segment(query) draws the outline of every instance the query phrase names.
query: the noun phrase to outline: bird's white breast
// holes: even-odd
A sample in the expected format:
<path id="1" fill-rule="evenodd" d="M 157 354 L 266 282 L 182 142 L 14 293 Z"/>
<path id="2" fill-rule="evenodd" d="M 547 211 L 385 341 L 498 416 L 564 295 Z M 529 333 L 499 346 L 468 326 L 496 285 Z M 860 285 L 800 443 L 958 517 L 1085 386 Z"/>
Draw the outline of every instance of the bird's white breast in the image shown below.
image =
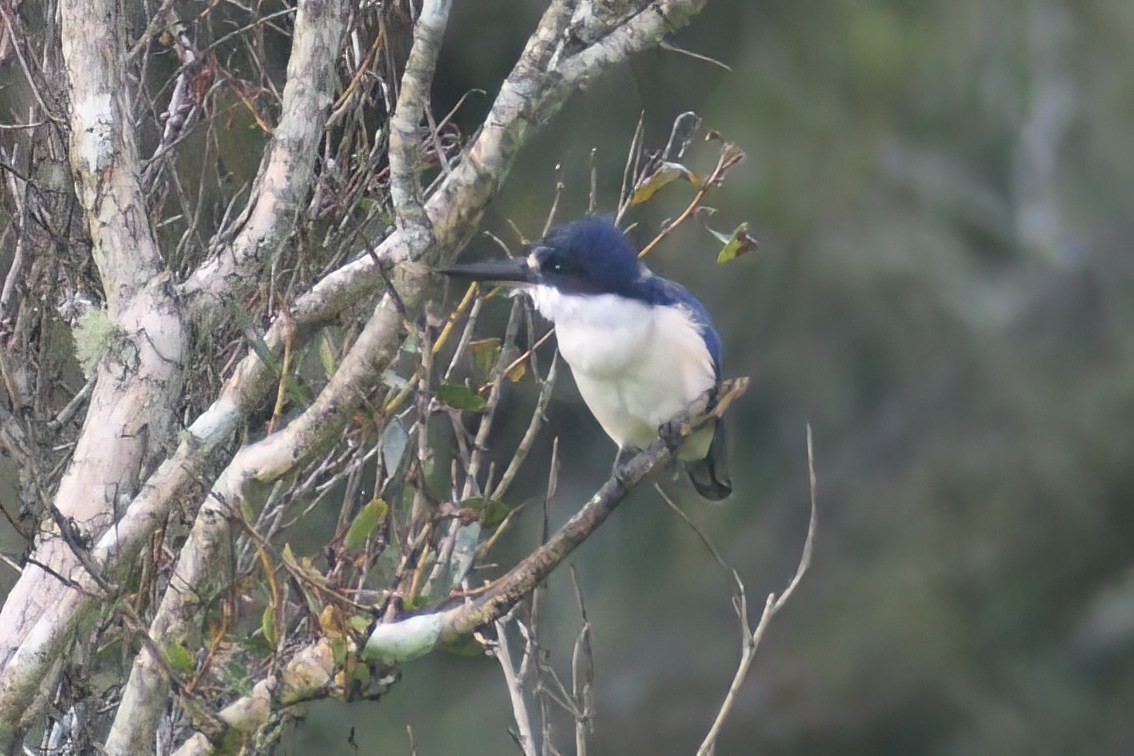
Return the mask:
<path id="1" fill-rule="evenodd" d="M 645 447 L 656 438 L 658 427 L 715 384 L 715 371 L 700 327 L 683 307 L 653 305 L 612 295 L 571 295 L 547 286 L 535 286 L 530 292 L 537 309 L 555 324 L 560 352 L 569 364 L 582 397 L 606 432 L 621 446 Z M 682 457 L 704 456 L 705 450 L 682 448 Z"/>

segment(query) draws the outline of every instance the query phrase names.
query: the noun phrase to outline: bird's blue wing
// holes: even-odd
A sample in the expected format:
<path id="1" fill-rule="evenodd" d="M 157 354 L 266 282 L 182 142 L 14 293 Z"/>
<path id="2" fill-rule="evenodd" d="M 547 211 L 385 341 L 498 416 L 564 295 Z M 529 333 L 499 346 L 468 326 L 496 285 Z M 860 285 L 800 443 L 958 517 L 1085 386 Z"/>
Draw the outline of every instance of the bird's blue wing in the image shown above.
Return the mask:
<path id="1" fill-rule="evenodd" d="M 720 381 L 722 373 L 722 345 L 720 336 L 708 311 L 703 304 L 682 285 L 659 276 L 649 273 L 635 282 L 636 291 L 631 294 L 636 298 L 654 305 L 683 307 L 700 328 L 713 364 L 716 381 Z"/>

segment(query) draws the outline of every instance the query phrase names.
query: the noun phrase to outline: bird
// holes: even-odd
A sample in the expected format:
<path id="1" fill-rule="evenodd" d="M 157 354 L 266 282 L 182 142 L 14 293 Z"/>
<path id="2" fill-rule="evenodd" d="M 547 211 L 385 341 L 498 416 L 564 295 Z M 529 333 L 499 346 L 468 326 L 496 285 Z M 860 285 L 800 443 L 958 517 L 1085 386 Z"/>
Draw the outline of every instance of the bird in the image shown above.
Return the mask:
<path id="1" fill-rule="evenodd" d="M 581 396 L 605 432 L 619 446 L 616 462 L 635 449 L 645 448 L 659 437 L 659 427 L 705 393 L 714 390 L 721 378 L 722 341 L 706 307 L 683 286 L 653 273 L 609 216 L 595 214 L 553 227 L 521 257 L 454 265 L 439 271 L 453 278 L 510 285 L 528 292 L 538 312 L 553 323 L 560 353 L 569 366 Z M 706 499 L 720 501 L 731 494 L 724 424 L 719 421 L 696 431 L 677 448 L 676 458 L 684 462 L 695 490 Z"/>

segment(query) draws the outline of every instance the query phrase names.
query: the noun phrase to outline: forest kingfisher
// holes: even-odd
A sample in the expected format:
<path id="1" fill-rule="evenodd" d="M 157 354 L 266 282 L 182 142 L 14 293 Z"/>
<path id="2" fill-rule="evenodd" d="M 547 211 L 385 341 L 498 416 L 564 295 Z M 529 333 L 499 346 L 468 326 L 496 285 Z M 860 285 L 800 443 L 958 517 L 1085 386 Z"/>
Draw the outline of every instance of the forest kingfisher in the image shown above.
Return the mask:
<path id="1" fill-rule="evenodd" d="M 601 426 L 619 447 L 620 456 L 631 448 L 644 448 L 658 438 L 660 426 L 721 381 L 721 339 L 705 307 L 681 285 L 652 273 L 639 259 L 633 247 L 607 216 L 590 216 L 552 228 L 524 257 L 454 266 L 440 271 L 456 278 L 517 284 L 528 291 L 538 311 L 554 324 L 560 352 L 569 365 L 581 395 Z M 723 422 L 696 431 L 678 448 L 677 457 L 685 461 L 693 486 L 706 499 L 720 500 L 731 494 Z"/>

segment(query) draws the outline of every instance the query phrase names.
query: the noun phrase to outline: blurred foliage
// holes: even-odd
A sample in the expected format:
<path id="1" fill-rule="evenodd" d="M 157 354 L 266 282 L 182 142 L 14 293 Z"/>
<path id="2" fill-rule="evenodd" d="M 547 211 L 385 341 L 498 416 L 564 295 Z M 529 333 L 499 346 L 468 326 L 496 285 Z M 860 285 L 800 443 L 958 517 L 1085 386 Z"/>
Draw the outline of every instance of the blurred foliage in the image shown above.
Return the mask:
<path id="1" fill-rule="evenodd" d="M 721 742 L 720 753 L 1011 754 L 1134 753 L 1134 433 L 1134 258 L 1128 253 L 1134 173 L 1128 130 L 1134 119 L 1134 4 L 1091 0 L 922 3 L 905 0 L 714 0 L 674 44 L 724 62 L 732 72 L 673 52 L 650 51 L 571 102 L 517 166 L 485 226 L 505 240 L 538 236 L 562 165 L 561 219 L 586 210 L 591 149 L 597 148 L 599 210 L 614 210 L 627 144 L 644 110 L 647 146 L 662 147 L 674 116 L 691 109 L 748 153 L 712 201 L 715 229 L 747 228 L 761 246 L 721 268 L 714 263 L 722 245 L 691 222 L 650 255 L 651 267 L 688 285 L 712 310 L 725 340 L 726 373 L 752 375 L 755 384 L 730 415 L 735 495 L 716 507 L 665 481 L 745 580 L 752 597 L 781 588 L 793 571 L 806 526 L 805 422 L 815 427 L 821 513 L 816 558 L 797 595 L 773 624 Z M 598 713 L 595 753 L 692 753 L 713 718 L 740 655 L 728 581 L 694 535 L 650 491 L 641 491 L 575 557 L 594 632 Z M 439 654 L 407 666 L 403 680 L 379 703 L 317 706 L 285 743 L 290 753 L 351 754 L 348 734 L 366 752 L 409 753 L 408 722 L 418 754 L 511 753 L 509 700 L 495 661 Z M 545 4 L 533 0 L 456 3 L 432 96 L 440 114 L 477 88 L 456 117 L 463 133 L 472 133 Z M 566 379 L 548 411 L 560 442 L 560 479 L 549 517 L 558 524 L 605 478 L 614 452 Z M 580 620 L 569 580 L 558 574 L 550 581 L 539 631 L 554 660 L 566 661 Z M 687 204 L 691 187 L 676 181 L 631 215 L 642 241 Z M 234 174 L 262 136 L 235 99 L 230 133 L 218 148 Z M 536 543 L 543 523 L 532 505 L 498 555 L 502 565 Z M 531 501 L 542 495 L 546 463 L 521 478 Z M 531 406 L 527 381 L 505 387 L 517 408 Z M 518 439 L 525 411 L 498 432 Z M 702 176 L 711 169 L 691 154 L 688 165 Z M 534 452 L 548 459 L 550 436 Z"/>
<path id="2" fill-rule="evenodd" d="M 733 73 L 672 53 L 649 53 L 574 101 L 514 172 L 490 226 L 509 239 L 505 216 L 535 237 L 554 190 L 554 165 L 564 165 L 564 217 L 585 210 L 589 150 L 598 147 L 600 210 L 614 207 L 624 151 L 641 110 L 646 109 L 647 144 L 661 146 L 675 114 L 692 108 L 749 154 L 714 203 L 718 228 L 747 223 L 760 248 L 720 269 L 712 263 L 719 246 L 690 224 L 652 255 L 651 266 L 688 284 L 712 309 L 726 341 L 726 373 L 753 375 L 755 386 L 731 415 L 736 495 L 718 508 L 687 498 L 684 505 L 739 570 L 753 595 L 780 588 L 793 569 L 806 522 L 805 421 L 815 426 L 821 514 L 816 564 L 767 639 L 721 744 L 721 753 L 1128 753 L 1134 750 L 1134 533 L 1131 423 L 1134 412 L 1134 261 L 1126 252 L 1134 157 L 1127 147 L 1134 97 L 1129 81 L 1134 5 L 1097 2 L 916 3 L 899 1 L 760 2 L 713 2 L 676 44 L 728 63 Z M 691 753 L 718 707 L 740 651 L 725 578 L 691 533 L 649 492 L 641 492 L 576 558 L 596 635 L 599 753 Z M 348 712 L 359 742 L 406 750 L 406 740 L 379 735 L 409 721 L 419 753 L 495 753 L 507 751 L 508 700 L 492 663 L 435 659 L 417 664 L 373 713 Z M 436 93 L 451 101 L 473 86 L 491 91 L 532 20 L 502 1 L 457 9 Z M 551 410 L 563 462 L 553 519 L 562 520 L 610 464 L 598 430 L 567 386 Z M 550 583 L 542 640 L 563 659 L 578 623 L 565 577 Z M 683 208 L 690 187 L 672 185 L 636 219 L 649 229 Z M 296 745 L 342 742 L 342 725 L 311 722 Z M 435 680 L 478 675 L 439 694 Z M 461 33 L 475 21 L 499 43 Z"/>

